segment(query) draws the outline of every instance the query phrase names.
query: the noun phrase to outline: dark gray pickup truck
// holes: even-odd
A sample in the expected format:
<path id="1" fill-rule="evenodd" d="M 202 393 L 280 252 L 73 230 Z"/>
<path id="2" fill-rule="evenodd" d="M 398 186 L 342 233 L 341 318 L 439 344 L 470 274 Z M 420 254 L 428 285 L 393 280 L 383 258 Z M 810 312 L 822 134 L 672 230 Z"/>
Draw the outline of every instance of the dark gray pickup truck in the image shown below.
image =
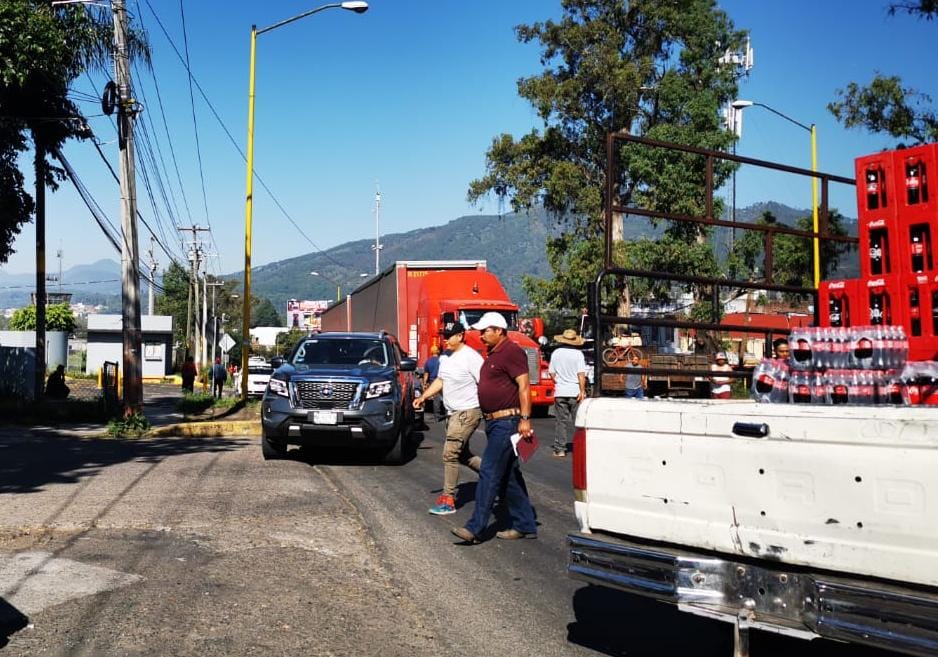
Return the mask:
<path id="1" fill-rule="evenodd" d="M 411 446 L 417 421 L 413 407 L 416 361 L 404 356 L 395 337 L 386 333 L 328 333 L 313 335 L 300 341 L 285 361 L 277 362 L 262 401 L 262 451 L 265 459 L 284 457 L 289 443 L 309 447 L 342 447 L 381 450 L 387 462 L 403 462 Z"/>

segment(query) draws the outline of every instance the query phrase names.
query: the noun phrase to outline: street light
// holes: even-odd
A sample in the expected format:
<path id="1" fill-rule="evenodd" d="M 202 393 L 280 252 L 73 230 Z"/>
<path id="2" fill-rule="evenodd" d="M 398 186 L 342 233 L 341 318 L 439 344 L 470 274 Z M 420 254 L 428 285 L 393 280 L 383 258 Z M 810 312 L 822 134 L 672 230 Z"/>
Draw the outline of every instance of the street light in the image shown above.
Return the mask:
<path id="1" fill-rule="evenodd" d="M 359 14 L 366 12 L 369 7 L 367 2 L 360 0 L 349 1 L 324 5 L 302 13 L 259 30 L 253 24 L 251 31 L 249 81 L 249 97 L 248 120 L 246 192 L 245 239 L 245 261 L 243 291 L 242 346 L 242 371 L 247 371 L 250 348 L 250 328 L 251 262 L 253 197 L 254 117 L 255 91 L 256 45 L 257 36 L 327 9 L 340 8 Z M 242 377 L 241 386 L 241 399 L 247 400 L 247 377 Z"/>
<path id="2" fill-rule="evenodd" d="M 817 149 L 816 126 L 813 122 L 810 126 L 804 124 L 765 104 L 757 102 L 737 99 L 730 104 L 734 110 L 740 110 L 753 106 L 759 106 L 771 112 L 809 132 L 811 137 L 811 172 L 817 173 Z M 818 181 L 817 176 L 812 176 L 812 207 L 813 229 L 814 235 L 813 240 L 814 287 L 818 289 L 820 281 L 820 252 L 819 239 L 817 235 L 819 228 L 818 205 Z"/>
<path id="3" fill-rule="evenodd" d="M 336 300 L 337 302 L 341 301 L 341 284 L 336 281 L 330 277 L 317 271 L 311 271 L 310 275 L 324 278 L 336 286 Z M 363 278 L 369 275 L 366 273 L 360 273 L 357 277 Z"/>

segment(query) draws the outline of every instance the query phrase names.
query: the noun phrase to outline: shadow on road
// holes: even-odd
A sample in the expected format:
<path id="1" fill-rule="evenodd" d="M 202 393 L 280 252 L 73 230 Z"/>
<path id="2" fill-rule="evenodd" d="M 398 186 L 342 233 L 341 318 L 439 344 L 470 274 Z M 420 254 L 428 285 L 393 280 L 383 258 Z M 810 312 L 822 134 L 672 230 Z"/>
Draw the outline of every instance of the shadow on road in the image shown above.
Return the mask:
<path id="1" fill-rule="evenodd" d="M 356 466 L 363 465 L 395 465 L 384 462 L 383 450 L 370 449 L 359 447 L 347 448 L 327 446 L 310 446 L 304 445 L 299 448 L 289 449 L 287 458 L 314 465 Z M 409 440 L 409 444 L 405 451 L 403 462 L 399 465 L 406 465 L 416 458 L 417 450 L 421 448 L 424 438 L 423 434 L 418 431 L 413 433 Z"/>
<path id="2" fill-rule="evenodd" d="M 6 601 L 4 598 L 0 597 L 0 648 L 6 646 L 9 641 L 9 637 L 27 626 L 29 619 L 15 607 Z"/>
<path id="3" fill-rule="evenodd" d="M 729 625 L 686 614 L 662 603 L 605 587 L 588 585 L 576 591 L 572 600 L 576 622 L 568 624 L 568 641 L 611 656 L 630 656 L 693 655 L 697 657 L 723 657 L 732 654 L 732 632 Z"/>
<path id="4" fill-rule="evenodd" d="M 189 453 L 231 451 L 253 441 L 245 438 L 172 438 L 129 440 L 97 439 L 66 437 L 52 433 L 37 435 L 24 432 L 20 434 L 10 433 L 0 434 L 0 493 L 25 493 L 34 492 L 49 484 L 60 483 L 72 483 L 96 474 L 102 469 L 116 464 L 133 461 L 155 463 L 172 456 Z"/>

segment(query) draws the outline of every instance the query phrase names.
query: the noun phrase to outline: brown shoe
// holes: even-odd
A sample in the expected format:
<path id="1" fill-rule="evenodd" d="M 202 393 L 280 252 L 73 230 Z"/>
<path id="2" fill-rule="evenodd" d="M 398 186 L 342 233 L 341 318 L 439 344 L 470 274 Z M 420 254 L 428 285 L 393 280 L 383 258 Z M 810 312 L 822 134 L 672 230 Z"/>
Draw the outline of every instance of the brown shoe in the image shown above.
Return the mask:
<path id="1" fill-rule="evenodd" d="M 566 456 L 566 451 L 559 450 L 555 450 L 552 455 L 556 458 L 565 458 Z"/>
<path id="2" fill-rule="evenodd" d="M 496 537 L 499 539 L 507 540 L 528 539 L 537 539 L 537 533 L 523 533 L 513 528 L 503 531 L 497 532 Z"/>
<path id="3" fill-rule="evenodd" d="M 462 540 L 465 543 L 471 545 L 479 544 L 480 540 L 471 532 L 467 529 L 463 527 L 455 527 L 451 529 L 451 533 Z"/>

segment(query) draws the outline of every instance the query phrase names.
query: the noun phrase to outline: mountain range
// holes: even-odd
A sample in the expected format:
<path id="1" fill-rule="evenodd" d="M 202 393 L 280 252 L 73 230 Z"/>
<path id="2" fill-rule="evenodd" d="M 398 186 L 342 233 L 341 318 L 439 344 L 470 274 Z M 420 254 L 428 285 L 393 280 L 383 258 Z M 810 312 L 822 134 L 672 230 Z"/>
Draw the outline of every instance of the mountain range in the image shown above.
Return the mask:
<path id="1" fill-rule="evenodd" d="M 547 238 L 560 230 L 556 222 L 540 210 L 529 214 L 477 215 L 462 216 L 442 225 L 382 236 L 381 269 L 398 260 L 487 260 L 488 269 L 499 277 L 511 298 L 521 305 L 527 302 L 521 283 L 524 276 L 549 277 L 552 273 L 545 256 Z M 362 281 L 361 273 L 373 274 L 375 264 L 373 240 L 363 239 L 342 244 L 321 252 L 310 253 L 255 267 L 252 273 L 253 294 L 269 298 L 278 310 L 284 309 L 288 299 L 333 299 L 338 283 L 346 294 Z M 112 260 L 104 259 L 88 265 L 75 266 L 63 272 L 64 291 L 73 292 L 72 302 L 107 305 L 113 312 L 120 309 L 120 264 Z M 7 274 L 0 271 L 0 307 L 16 307 L 27 304 L 35 283 L 33 274 Z M 736 210 L 737 222 L 752 222 L 765 212 L 772 212 L 780 223 L 790 225 L 810 212 L 773 202 L 764 202 Z M 660 234 L 661 228 L 654 229 L 643 219 L 630 216 L 626 222 L 625 235 L 628 240 Z M 834 276 L 839 278 L 857 276 L 854 259 L 846 258 Z M 719 229 L 715 237 L 719 252 L 725 253 L 731 233 L 730 229 Z M 844 222 L 849 234 L 856 235 L 856 220 L 847 218 Z M 243 280 L 241 271 L 222 276 L 227 279 Z M 50 292 L 57 289 L 56 283 L 48 283 Z M 144 302 L 146 284 L 141 287 Z"/>

